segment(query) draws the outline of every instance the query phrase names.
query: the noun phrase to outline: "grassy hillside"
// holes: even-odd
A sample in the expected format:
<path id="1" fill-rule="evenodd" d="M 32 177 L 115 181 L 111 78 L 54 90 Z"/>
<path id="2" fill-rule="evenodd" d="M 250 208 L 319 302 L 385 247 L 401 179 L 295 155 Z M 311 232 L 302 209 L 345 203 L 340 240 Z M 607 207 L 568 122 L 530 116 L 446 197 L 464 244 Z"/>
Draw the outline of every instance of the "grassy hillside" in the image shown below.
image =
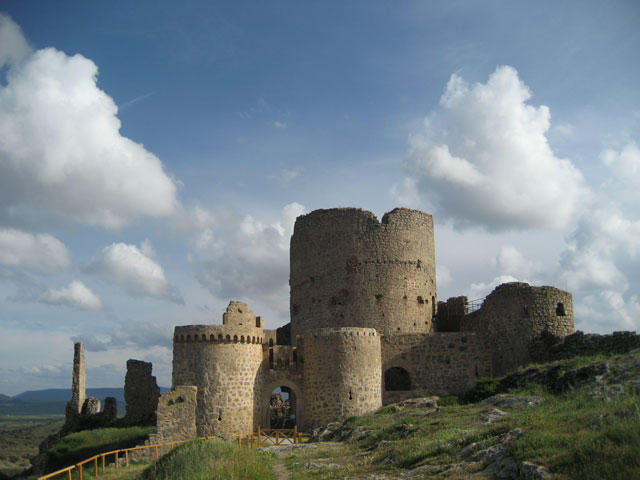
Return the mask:
<path id="1" fill-rule="evenodd" d="M 583 358 L 546 366 L 534 366 L 501 380 L 486 380 L 462 399 L 452 397 L 441 399 L 438 406 L 423 402 L 412 402 L 384 407 L 374 414 L 350 418 L 327 429 L 322 436 L 331 443 L 319 443 L 284 454 L 293 479 L 392 478 L 469 478 L 523 478 L 534 470 L 539 478 L 580 479 L 619 479 L 640 478 L 640 352 L 631 355 L 602 358 Z"/>

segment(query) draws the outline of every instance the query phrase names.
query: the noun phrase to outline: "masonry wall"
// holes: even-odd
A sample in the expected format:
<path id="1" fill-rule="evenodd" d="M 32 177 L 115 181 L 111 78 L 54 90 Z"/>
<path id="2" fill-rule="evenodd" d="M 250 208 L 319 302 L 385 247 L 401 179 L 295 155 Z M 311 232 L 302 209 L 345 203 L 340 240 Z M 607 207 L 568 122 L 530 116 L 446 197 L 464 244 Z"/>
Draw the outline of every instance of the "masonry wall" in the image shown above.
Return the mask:
<path id="1" fill-rule="evenodd" d="M 437 395 L 442 396 L 462 393 L 473 387 L 479 377 L 490 375 L 490 358 L 482 337 L 472 332 L 445 332 L 447 333 L 411 334 L 382 336 L 383 404 L 393 403 L 412 397 Z M 385 383 L 387 372 L 393 368 L 400 368 L 408 372 L 411 383 L 411 390 L 387 390 Z"/>
<path id="2" fill-rule="evenodd" d="M 484 335 L 491 350 L 492 376 L 499 376 L 509 373 L 519 366 L 525 365 L 531 361 L 528 348 L 530 340 L 544 331 L 560 336 L 568 335 L 574 331 L 573 301 L 571 293 L 552 287 L 532 287 L 526 283 L 513 282 L 500 285 L 485 299 L 480 309 L 464 317 L 460 323 L 461 331 L 474 331 Z"/>
<path id="3" fill-rule="evenodd" d="M 533 362 L 545 362 L 570 358 L 577 356 L 588 356 L 602 354 L 623 354 L 640 348 L 640 335 L 630 331 L 619 331 L 608 335 L 590 334 L 578 331 L 567 336 L 557 336 L 547 332 L 543 332 L 529 342 L 529 353 Z"/>
<path id="4" fill-rule="evenodd" d="M 193 386 L 178 386 L 160 396 L 158 401 L 157 420 L 157 432 L 149 437 L 148 444 L 152 444 L 191 439 L 197 436 L 196 421 L 197 393 L 197 387 Z"/>
<path id="5" fill-rule="evenodd" d="M 307 332 L 298 339 L 298 355 L 303 364 L 304 400 L 304 422 L 301 429 L 307 431 L 319 426 L 355 415 L 361 415 L 375 410 L 382 405 L 381 390 L 381 355 L 380 336 L 374 329 L 362 328 L 340 328 L 336 329 L 320 329 Z"/>
<path id="6" fill-rule="evenodd" d="M 197 340 L 182 341 L 181 330 L 194 327 L 176 327 L 178 338 L 174 337 L 173 387 L 184 385 L 196 385 L 198 389 L 198 401 L 196 413 L 197 435 L 202 436 L 217 434 L 221 435 L 252 432 L 257 423 L 256 404 L 259 400 L 260 371 L 263 359 L 262 345 L 258 343 L 240 343 L 203 340 L 199 332 L 195 332 Z M 204 337 L 209 338 L 206 331 Z"/>
<path id="7" fill-rule="evenodd" d="M 156 379 L 152 374 L 152 363 L 133 359 L 127 360 L 127 372 L 125 378 L 125 384 L 124 393 L 126 404 L 126 414 L 123 420 L 124 424 L 138 425 L 149 424 L 154 424 L 156 421 L 156 412 L 160 390 L 157 384 Z"/>
<path id="8" fill-rule="evenodd" d="M 384 215 L 380 223 L 371 212 L 350 208 L 315 211 L 297 218 L 291 242 L 290 257 L 290 280 L 291 338 L 294 343 L 297 336 L 315 328 L 340 327 L 359 327 L 374 328 L 383 334 L 400 333 L 422 333 L 430 331 L 436 308 L 437 297 L 436 288 L 433 222 L 431 215 L 414 210 L 396 209 Z"/>

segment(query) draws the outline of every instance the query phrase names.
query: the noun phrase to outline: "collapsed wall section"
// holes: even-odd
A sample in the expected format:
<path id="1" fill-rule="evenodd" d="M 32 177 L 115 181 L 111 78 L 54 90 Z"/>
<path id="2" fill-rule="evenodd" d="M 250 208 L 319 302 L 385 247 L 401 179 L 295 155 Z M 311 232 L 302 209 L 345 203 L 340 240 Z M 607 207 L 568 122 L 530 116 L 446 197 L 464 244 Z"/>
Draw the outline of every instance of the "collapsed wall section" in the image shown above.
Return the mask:
<path id="1" fill-rule="evenodd" d="M 315 211 L 297 218 L 291 240 L 290 259 L 290 277 L 291 341 L 296 342 L 296 336 L 317 328 L 350 327 L 374 328 L 383 334 L 429 332 L 436 312 L 437 293 L 436 288 L 433 219 L 426 213 L 402 208 L 386 213 L 380 223 L 371 212 L 353 208 L 341 208 Z"/>
<path id="2" fill-rule="evenodd" d="M 419 335 L 413 334 L 382 336 L 383 401 L 385 405 L 413 397 L 438 395 L 443 396 L 463 393 L 473 387 L 479 377 L 490 375 L 490 358 L 483 338 L 472 332 L 440 332 Z"/>
<path id="3" fill-rule="evenodd" d="M 299 337 L 298 354 L 303 359 L 304 367 L 303 375 L 304 391 L 304 422 L 302 427 L 305 431 L 355 415 L 361 415 L 375 410 L 382 405 L 381 390 L 381 355 L 380 336 L 374 329 L 364 328 L 339 328 L 337 329 L 320 329 L 306 332 Z"/>
<path id="4" fill-rule="evenodd" d="M 480 309 L 462 318 L 460 322 L 460 330 L 478 332 L 486 337 L 487 344 L 491 347 L 492 376 L 502 376 L 523 365 L 530 363 L 529 342 L 543 331 L 562 337 L 574 332 L 573 302 L 571 293 L 547 286 L 533 287 L 526 283 L 514 282 L 500 285 L 485 299 Z"/>

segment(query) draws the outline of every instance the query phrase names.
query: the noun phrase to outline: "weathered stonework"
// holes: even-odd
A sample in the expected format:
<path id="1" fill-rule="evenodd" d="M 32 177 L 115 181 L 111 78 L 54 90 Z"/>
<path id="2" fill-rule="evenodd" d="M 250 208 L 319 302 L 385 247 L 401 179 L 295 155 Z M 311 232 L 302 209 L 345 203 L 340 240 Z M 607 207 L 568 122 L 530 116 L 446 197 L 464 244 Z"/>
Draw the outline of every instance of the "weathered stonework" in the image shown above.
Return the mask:
<path id="1" fill-rule="evenodd" d="M 496 376 L 504 375 L 519 366 L 525 365 L 531 361 L 528 345 L 533 338 L 544 331 L 560 336 L 564 336 L 574 332 L 573 302 L 571 293 L 552 287 L 532 287 L 525 283 L 512 282 L 500 285 L 485 299 L 480 309 L 460 319 L 460 330 L 476 332 L 484 337 L 491 352 L 491 375 Z"/>
<path id="2" fill-rule="evenodd" d="M 156 377 L 152 376 L 152 363 L 131 359 L 127 361 L 127 372 L 125 378 L 125 388 L 126 414 L 123 420 L 123 424 L 138 425 L 153 425 L 156 421 L 156 412 L 160 390 L 156 381 Z"/>
<path id="3" fill-rule="evenodd" d="M 573 308 L 571 294 L 551 287 L 533 287 L 520 283 L 500 285 L 486 298 L 480 310 L 470 313 L 466 297 L 456 297 L 441 303 L 438 313 L 435 264 L 433 221 L 430 215 L 415 210 L 395 209 L 379 221 L 372 213 L 352 208 L 318 210 L 297 218 L 291 242 L 290 287 L 291 323 L 276 330 L 265 330 L 263 319 L 254 315 L 245 303 L 232 301 L 224 314 L 222 324 L 177 326 L 174 331 L 172 392 L 159 397 L 157 439 L 183 438 L 187 436 L 222 435 L 253 432 L 257 427 L 270 428 L 273 393 L 279 386 L 283 406 L 287 395 L 287 415 L 294 415 L 299 429 L 306 430 L 353 415 L 370 412 L 385 404 L 417 396 L 459 394 L 471 388 L 481 376 L 497 375 L 514 369 L 530 359 L 529 342 L 543 331 L 562 336 L 573 333 Z M 192 389 L 181 407 L 169 403 L 186 388 Z"/>
<path id="4" fill-rule="evenodd" d="M 382 406 L 381 369 L 381 351 L 380 336 L 375 329 L 363 328 L 313 329 L 298 337 L 298 345 L 304 364 L 304 378 L 305 416 L 301 429 L 306 430 L 339 419 L 371 412 Z"/>
<path id="5" fill-rule="evenodd" d="M 296 336 L 317 328 L 354 327 L 374 328 L 381 334 L 410 333 L 425 333 L 430 331 L 437 301 L 433 225 L 433 218 L 424 212 L 399 208 L 385 214 L 380 222 L 372 213 L 358 209 L 341 209 L 318 210 L 299 217 L 296 221 L 290 247 L 291 323 L 291 339 L 295 342 Z"/>

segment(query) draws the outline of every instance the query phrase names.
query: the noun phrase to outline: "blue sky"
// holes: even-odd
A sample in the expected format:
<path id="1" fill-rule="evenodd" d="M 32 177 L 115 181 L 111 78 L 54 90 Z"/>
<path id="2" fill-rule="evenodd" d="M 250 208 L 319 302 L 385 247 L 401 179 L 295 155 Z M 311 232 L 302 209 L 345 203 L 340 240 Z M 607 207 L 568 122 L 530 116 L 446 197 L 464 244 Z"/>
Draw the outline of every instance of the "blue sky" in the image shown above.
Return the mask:
<path id="1" fill-rule="evenodd" d="M 321 207 L 358 206 L 380 215 L 397 206 L 419 208 L 435 215 L 439 299 L 462 294 L 479 299 L 502 281 L 519 280 L 573 291 L 577 328 L 586 331 L 637 330 L 640 323 L 640 69 L 640 5 L 634 1 L 604 2 L 409 2 L 154 2 L 4 1 L 0 10 L 0 393 L 69 385 L 73 340 L 85 341 L 90 386 L 121 386 L 128 357 L 152 361 L 161 385 L 170 385 L 172 327 L 177 324 L 218 323 L 229 299 L 243 300 L 273 328 L 288 322 L 288 242 L 295 216 Z"/>

